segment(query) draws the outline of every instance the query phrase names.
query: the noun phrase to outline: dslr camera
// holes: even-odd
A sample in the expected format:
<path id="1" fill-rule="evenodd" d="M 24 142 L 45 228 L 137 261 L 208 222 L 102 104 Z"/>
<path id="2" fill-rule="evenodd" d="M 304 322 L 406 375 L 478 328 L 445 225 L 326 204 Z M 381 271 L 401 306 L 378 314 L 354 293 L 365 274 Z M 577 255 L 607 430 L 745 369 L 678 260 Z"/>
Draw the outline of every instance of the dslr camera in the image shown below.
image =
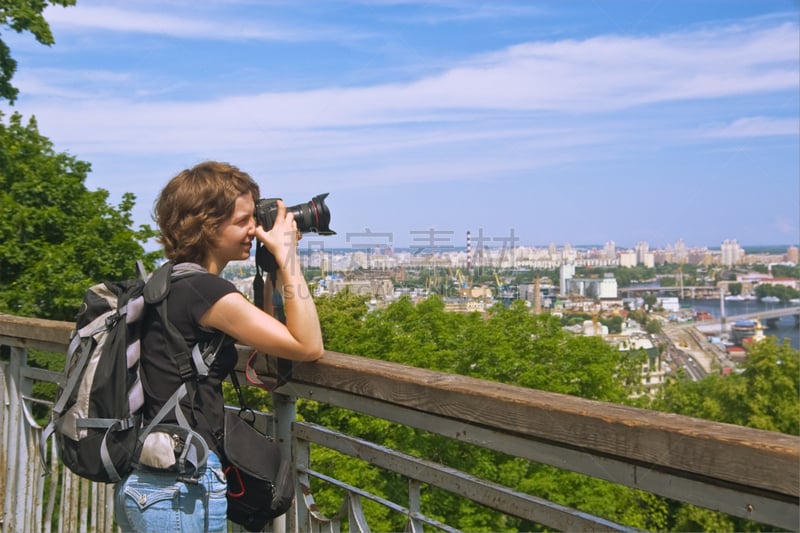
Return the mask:
<path id="1" fill-rule="evenodd" d="M 298 229 L 301 233 L 313 232 L 323 236 L 336 235 L 335 231 L 330 229 L 330 212 L 325 203 L 325 199 L 330 193 L 325 193 L 316 196 L 309 201 L 305 203 L 287 207 L 287 211 L 293 213 Z M 273 227 L 277 210 L 277 198 L 258 199 L 255 210 L 256 222 L 268 231 Z"/>

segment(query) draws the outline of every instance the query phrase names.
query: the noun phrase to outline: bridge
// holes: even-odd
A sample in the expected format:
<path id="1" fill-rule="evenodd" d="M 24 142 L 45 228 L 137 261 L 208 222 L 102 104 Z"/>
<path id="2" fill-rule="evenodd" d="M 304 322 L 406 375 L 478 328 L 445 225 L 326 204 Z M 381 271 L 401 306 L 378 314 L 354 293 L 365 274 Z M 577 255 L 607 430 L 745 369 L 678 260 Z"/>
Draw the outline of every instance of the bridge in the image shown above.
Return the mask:
<path id="1" fill-rule="evenodd" d="M 776 320 L 784 316 L 791 316 L 800 317 L 800 306 L 789 307 L 759 311 L 729 316 L 724 317 L 725 324 L 731 324 L 741 320 L 759 319 L 765 321 Z M 720 325 L 723 321 L 719 318 L 709 320 L 705 320 L 691 324 L 687 324 L 683 327 L 694 326 L 711 326 Z"/>
<path id="2" fill-rule="evenodd" d="M 632 528 L 438 463 L 435 457 L 416 457 L 352 435 L 295 418 L 296 400 L 312 400 L 446 438 L 455 445 L 495 451 L 518 459 L 574 472 L 661 497 L 714 510 L 791 531 L 800 531 L 800 437 L 595 401 L 416 368 L 329 351 L 318 363 L 297 365 L 290 382 L 273 395 L 274 416 L 262 415 L 285 453 L 291 453 L 297 481 L 294 506 L 286 516 L 271 526 L 275 532 L 370 531 L 363 510 L 364 503 L 381 506 L 405 520 L 405 531 L 420 532 L 425 528 L 451 532 L 459 530 L 436 519 L 436 509 L 426 502 L 437 494 L 452 493 L 506 516 L 559 531 L 636 531 Z M 65 355 L 72 324 L 0 315 L 0 484 L 3 500 L 0 533 L 113 531 L 111 487 L 80 480 L 56 461 L 50 476 L 45 478 L 36 454 L 41 431 L 31 408 L 48 404 L 34 393 L 35 383 L 58 383 L 62 375 L 30 366 L 26 358 L 31 348 Z M 311 446 L 358 458 L 388 474 L 407 480 L 407 493 L 393 500 L 325 474 L 325 464 L 316 463 Z M 335 486 L 342 495 L 340 513 L 324 515 L 314 498 L 314 486 L 319 483 Z M 240 346 L 238 369 L 241 373 L 250 348 Z"/>
<path id="3" fill-rule="evenodd" d="M 676 293 L 680 295 L 689 294 L 692 299 L 697 298 L 718 297 L 720 292 L 719 287 L 713 286 L 663 286 L 641 287 L 630 286 L 628 287 L 622 287 L 617 290 L 618 294 L 631 296 L 658 293 Z"/>

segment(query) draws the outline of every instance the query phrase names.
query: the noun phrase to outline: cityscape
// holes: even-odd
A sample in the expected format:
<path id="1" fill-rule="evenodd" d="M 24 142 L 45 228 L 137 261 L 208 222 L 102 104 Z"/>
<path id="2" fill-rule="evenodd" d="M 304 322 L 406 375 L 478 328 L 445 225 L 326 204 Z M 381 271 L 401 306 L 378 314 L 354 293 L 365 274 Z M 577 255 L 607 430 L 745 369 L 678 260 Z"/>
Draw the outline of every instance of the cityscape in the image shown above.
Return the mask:
<path id="1" fill-rule="evenodd" d="M 734 239 L 724 240 L 719 249 L 686 246 L 681 239 L 662 248 L 651 248 L 647 242 L 638 242 L 634 248 L 619 248 L 610 240 L 602 246 L 576 246 L 566 243 L 560 247 L 553 243 L 546 247 L 518 246 L 513 244 L 513 236 L 500 246 L 475 245 L 467 231 L 466 246 L 458 247 L 448 240 L 445 245 L 431 237 L 429 242 L 416 248 L 396 249 L 390 246 L 375 244 L 353 244 L 353 248 L 326 248 L 324 240 L 306 237 L 299 243 L 303 270 L 313 275 L 316 294 L 333 294 L 346 289 L 379 301 L 389 301 L 410 293 L 417 297 L 437 292 L 444 297 L 452 296 L 459 299 L 491 301 L 513 298 L 534 302 L 534 293 L 526 286 L 508 286 L 498 278 L 500 274 L 546 272 L 556 273 L 557 277 L 540 276 L 540 290 L 544 298 L 594 296 L 597 302 L 618 297 L 620 290 L 613 278 L 591 282 L 574 278 L 577 269 L 653 268 L 666 265 L 687 266 L 704 275 L 697 286 L 684 287 L 685 291 L 707 298 L 731 297 L 730 284 L 744 283 L 745 293 L 735 295 L 744 298 L 751 296 L 758 283 L 768 280 L 798 290 L 800 279 L 775 279 L 768 273 L 756 276 L 751 272 L 754 265 L 763 265 L 769 270 L 775 265 L 795 266 L 800 264 L 799 246 L 769 247 L 768 251 L 749 253 Z M 239 289 L 248 294 L 247 284 L 255 270 L 255 258 L 230 264 L 224 275 L 241 283 Z M 408 287 L 408 273 L 422 271 L 430 272 L 426 286 Z M 472 284 L 477 278 L 482 280 L 478 285 Z M 383 234 L 365 233 L 374 237 Z"/>
<path id="2" fill-rule="evenodd" d="M 428 246 L 402 250 L 379 246 L 327 250 L 319 241 L 307 236 L 300 243 L 302 264 L 316 297 L 348 291 L 364 297 L 370 307 L 379 308 L 405 296 L 415 302 L 436 295 L 443 299 L 446 312 L 486 312 L 496 304 L 508 305 L 515 300 L 523 300 L 533 313 L 548 313 L 560 318 L 565 328 L 577 335 L 598 336 L 621 350 L 645 350 L 650 357 L 642 369 L 642 388 L 652 394 L 671 374 L 680 373 L 696 381 L 709 374 L 734 372 L 745 358 L 749 345 L 771 335 L 788 340 L 794 349 L 800 349 L 800 278 L 773 275 L 773 270 L 797 268 L 800 252 L 797 246 L 765 247 L 765 251 L 747 252 L 734 238 L 723 241 L 718 249 L 686 246 L 682 240 L 661 248 L 650 247 L 647 242 L 639 242 L 632 248 L 623 248 L 610 241 L 601 246 L 550 245 L 545 247 L 475 245 L 468 233 L 464 248 L 432 239 Z M 232 280 L 243 293 L 252 297 L 252 281 L 256 266 L 253 258 L 230 265 L 222 275 Z M 637 269 L 654 277 L 621 285 L 615 277 Z M 647 327 L 633 319 L 637 310 L 648 308 Z M 772 295 L 758 297 L 766 287 L 781 287 L 783 298 Z"/>

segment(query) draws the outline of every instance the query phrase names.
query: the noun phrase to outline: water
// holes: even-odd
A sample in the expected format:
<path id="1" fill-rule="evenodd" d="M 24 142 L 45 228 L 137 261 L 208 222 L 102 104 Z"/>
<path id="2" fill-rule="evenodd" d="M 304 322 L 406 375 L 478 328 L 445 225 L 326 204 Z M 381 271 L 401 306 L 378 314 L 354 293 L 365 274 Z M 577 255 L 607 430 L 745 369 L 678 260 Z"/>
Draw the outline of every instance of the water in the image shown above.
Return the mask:
<path id="1" fill-rule="evenodd" d="M 793 303 L 766 303 L 759 300 L 747 300 L 737 301 L 725 300 L 724 305 L 726 317 L 768 310 L 773 310 L 788 307 L 797 307 Z M 784 316 L 779 319 L 776 327 L 763 330 L 766 335 L 776 337 L 780 340 L 789 339 L 792 348 L 800 350 L 800 330 L 793 316 Z M 709 313 L 717 320 L 720 316 L 721 312 L 719 299 L 709 300 L 681 299 L 681 306 L 690 306 L 697 311 L 704 311 Z"/>

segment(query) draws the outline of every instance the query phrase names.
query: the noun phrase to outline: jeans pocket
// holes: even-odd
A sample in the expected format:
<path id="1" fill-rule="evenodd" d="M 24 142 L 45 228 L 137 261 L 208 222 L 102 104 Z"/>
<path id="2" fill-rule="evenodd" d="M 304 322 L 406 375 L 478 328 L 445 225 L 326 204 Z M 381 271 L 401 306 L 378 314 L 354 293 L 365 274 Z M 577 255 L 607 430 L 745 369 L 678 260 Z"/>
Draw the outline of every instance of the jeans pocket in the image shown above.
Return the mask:
<path id="1" fill-rule="evenodd" d="M 126 487 L 124 494 L 138 507 L 139 511 L 143 511 L 150 507 L 166 501 L 172 502 L 178 495 L 178 490 L 172 488 L 159 490 L 139 491 L 132 487 Z M 172 507 L 171 502 L 169 507 Z"/>
<path id="2" fill-rule="evenodd" d="M 174 477 L 139 471 L 134 471 L 122 484 L 118 489 L 115 503 L 117 515 L 124 512 L 124 520 L 117 519 L 124 530 L 129 528 L 136 532 L 151 531 L 157 532 L 179 531 L 181 527 L 181 519 L 179 505 L 179 500 L 181 487 Z"/>

